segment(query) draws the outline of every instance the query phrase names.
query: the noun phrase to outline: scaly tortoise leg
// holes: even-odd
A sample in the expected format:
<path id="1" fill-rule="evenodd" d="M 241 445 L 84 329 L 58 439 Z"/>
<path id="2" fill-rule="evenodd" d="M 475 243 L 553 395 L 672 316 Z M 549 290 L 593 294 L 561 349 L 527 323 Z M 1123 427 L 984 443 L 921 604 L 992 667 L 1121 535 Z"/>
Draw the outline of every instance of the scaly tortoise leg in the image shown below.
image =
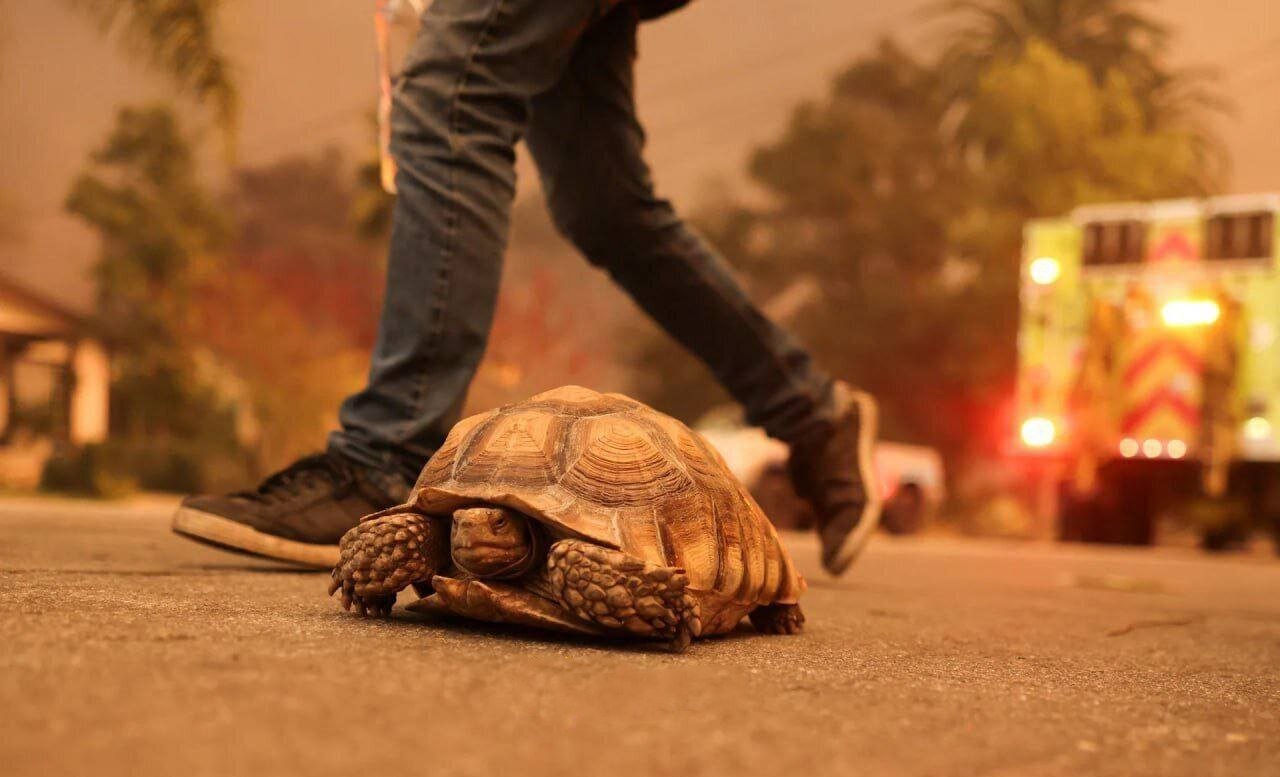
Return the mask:
<path id="1" fill-rule="evenodd" d="M 749 613 L 749 619 L 758 632 L 768 634 L 796 634 L 802 631 L 805 618 L 798 604 L 786 604 L 777 603 L 759 607 Z"/>
<path id="2" fill-rule="evenodd" d="M 412 584 L 420 585 L 428 582 L 447 563 L 449 548 L 449 533 L 447 522 L 411 512 L 397 512 L 366 519 L 346 533 L 340 541 L 340 561 L 333 571 L 329 589 L 330 596 L 339 591 L 344 609 L 350 610 L 353 606 L 363 615 L 385 616 L 389 614 L 399 591 Z"/>
<path id="3" fill-rule="evenodd" d="M 635 636 L 667 640 L 673 650 L 682 651 L 702 630 L 698 602 L 687 590 L 688 578 L 682 569 L 651 564 L 622 552 L 579 540 L 561 540 L 553 545 L 548 556 L 548 581 L 551 592 L 567 610 L 583 620 L 616 633 L 621 631 Z"/>

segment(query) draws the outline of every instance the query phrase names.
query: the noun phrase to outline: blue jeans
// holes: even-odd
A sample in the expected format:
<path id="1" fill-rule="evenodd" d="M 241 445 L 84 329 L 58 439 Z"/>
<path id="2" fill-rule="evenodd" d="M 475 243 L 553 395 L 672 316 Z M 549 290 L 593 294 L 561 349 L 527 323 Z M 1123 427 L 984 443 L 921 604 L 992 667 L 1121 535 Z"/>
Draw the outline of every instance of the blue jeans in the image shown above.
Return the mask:
<path id="1" fill-rule="evenodd" d="M 398 163 L 398 199 L 395 205 L 385 301 L 367 387 L 344 402 L 329 449 L 365 465 L 402 472 L 414 477 L 459 417 L 471 381 L 484 352 L 494 312 L 515 187 L 515 145 L 525 138 L 536 162 L 555 224 L 592 263 L 602 268 L 675 339 L 699 357 L 746 410 L 747 420 L 788 443 L 827 432 L 834 419 L 831 378 L 816 368 L 807 352 L 759 312 L 735 280 L 725 262 L 677 216 L 668 202 L 656 196 L 643 154 L 644 134 L 636 116 L 632 83 L 638 20 L 634 7 L 608 0 L 435 0 L 423 17 L 421 31 L 394 90 L 392 151 Z"/>

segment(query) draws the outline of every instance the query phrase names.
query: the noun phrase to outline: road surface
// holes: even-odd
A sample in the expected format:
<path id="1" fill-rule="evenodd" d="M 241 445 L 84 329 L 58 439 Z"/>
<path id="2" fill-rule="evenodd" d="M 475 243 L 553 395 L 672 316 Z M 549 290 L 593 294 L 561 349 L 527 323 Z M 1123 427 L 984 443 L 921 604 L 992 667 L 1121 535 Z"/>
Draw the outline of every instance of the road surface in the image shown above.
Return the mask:
<path id="1" fill-rule="evenodd" d="M 385 775 L 715 775 L 1280 775 L 1280 565 L 1272 560 L 1208 558 L 1183 550 L 1144 551 L 880 538 L 848 578 L 836 582 L 817 572 L 816 546 L 807 535 L 786 537 L 812 586 L 804 601 L 810 629 L 798 637 L 765 637 L 746 632 L 696 644 L 684 655 L 517 631 L 419 620 L 405 613 L 382 623 L 349 615 L 324 596 L 325 577 L 204 548 L 168 534 L 168 504 L 114 505 L 38 500 L 0 502 L 0 704 L 0 767 L 5 775 Z"/>

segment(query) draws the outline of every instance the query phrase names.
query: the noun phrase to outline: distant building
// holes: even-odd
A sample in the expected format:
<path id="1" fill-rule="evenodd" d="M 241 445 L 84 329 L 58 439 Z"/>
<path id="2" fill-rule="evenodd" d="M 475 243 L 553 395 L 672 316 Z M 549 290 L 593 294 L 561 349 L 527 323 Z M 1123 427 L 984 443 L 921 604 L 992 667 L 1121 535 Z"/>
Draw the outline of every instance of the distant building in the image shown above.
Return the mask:
<path id="1" fill-rule="evenodd" d="M 88 336 L 84 318 L 0 275 L 0 485 L 23 487 L 35 486 L 45 461 L 59 443 L 78 445 L 103 441 L 107 435 L 110 373 L 109 355 L 103 344 Z"/>

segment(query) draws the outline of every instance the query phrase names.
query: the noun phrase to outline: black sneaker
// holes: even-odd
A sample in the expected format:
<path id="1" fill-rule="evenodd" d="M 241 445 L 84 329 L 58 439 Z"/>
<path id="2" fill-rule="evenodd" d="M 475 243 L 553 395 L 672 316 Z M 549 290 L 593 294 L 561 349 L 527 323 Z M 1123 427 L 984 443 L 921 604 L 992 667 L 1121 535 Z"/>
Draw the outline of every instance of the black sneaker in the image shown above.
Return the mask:
<path id="1" fill-rule="evenodd" d="M 171 527 L 175 533 L 217 547 L 320 568 L 332 568 L 339 560 L 338 540 L 364 516 L 404 502 L 410 486 L 401 477 L 360 466 L 332 453 L 307 456 L 263 481 L 256 490 L 215 496 L 186 497 L 175 513 Z"/>
<path id="2" fill-rule="evenodd" d="M 882 505 L 879 482 L 874 469 L 873 450 L 877 434 L 877 404 L 869 394 L 853 390 L 844 383 L 837 383 L 835 388 L 840 417 L 833 433 L 823 439 L 793 447 L 788 466 L 797 493 L 811 504 L 816 514 L 824 567 L 833 575 L 842 574 L 860 554 L 879 523 Z"/>

